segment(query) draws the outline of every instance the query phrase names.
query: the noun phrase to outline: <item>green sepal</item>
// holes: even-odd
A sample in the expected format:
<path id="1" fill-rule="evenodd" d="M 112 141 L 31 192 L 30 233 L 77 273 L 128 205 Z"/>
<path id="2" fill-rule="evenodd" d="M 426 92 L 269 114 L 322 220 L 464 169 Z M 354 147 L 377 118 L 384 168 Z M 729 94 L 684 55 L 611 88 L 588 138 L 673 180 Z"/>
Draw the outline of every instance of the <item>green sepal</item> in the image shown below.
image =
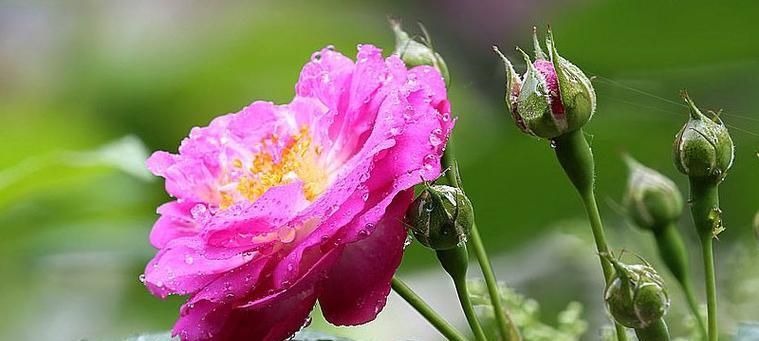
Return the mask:
<path id="1" fill-rule="evenodd" d="M 527 68 L 517 101 L 519 104 L 516 110 L 531 134 L 545 138 L 549 138 L 557 136 L 561 133 L 556 125 L 550 110 L 548 90 L 541 74 L 535 67 L 527 54 L 519 48 L 517 48 L 524 58 Z"/>
<path id="2" fill-rule="evenodd" d="M 546 43 L 550 56 L 550 60 L 556 72 L 561 101 L 564 108 L 568 127 L 572 128 L 581 127 L 592 118 L 596 108 L 596 95 L 589 78 L 585 75 L 581 69 L 567 60 L 560 56 L 555 45 L 555 40 L 549 26 L 546 39 Z"/>
<path id="3" fill-rule="evenodd" d="M 533 46 L 536 60 L 548 60 L 548 57 L 544 52 L 540 44 L 537 34 L 537 27 L 533 26 Z"/>

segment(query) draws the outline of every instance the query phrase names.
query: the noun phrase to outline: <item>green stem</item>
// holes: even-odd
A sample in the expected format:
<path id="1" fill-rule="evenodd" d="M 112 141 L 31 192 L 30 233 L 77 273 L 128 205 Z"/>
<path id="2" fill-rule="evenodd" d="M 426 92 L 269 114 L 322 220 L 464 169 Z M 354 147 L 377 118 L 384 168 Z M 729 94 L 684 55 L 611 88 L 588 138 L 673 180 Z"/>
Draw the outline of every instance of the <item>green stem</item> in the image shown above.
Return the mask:
<path id="1" fill-rule="evenodd" d="M 691 213 L 701 241 L 705 279 L 707 305 L 708 337 L 709 341 L 718 341 L 717 315 L 716 306 L 717 302 L 716 291 L 716 285 L 714 263 L 712 239 L 721 227 L 719 206 L 718 183 L 712 179 L 702 178 L 690 178 L 690 193 Z"/>
<path id="2" fill-rule="evenodd" d="M 669 341 L 670 337 L 667 326 L 663 319 L 660 319 L 655 322 L 651 324 L 644 328 L 635 329 L 635 331 L 639 341 Z"/>
<path id="3" fill-rule="evenodd" d="M 699 302 L 696 298 L 695 293 L 692 286 L 689 281 L 681 284 L 688 306 L 697 322 L 699 326 L 700 331 L 702 335 L 702 340 L 708 340 L 708 333 L 706 323 L 705 323 L 700 311 L 700 306 Z"/>
<path id="4" fill-rule="evenodd" d="M 718 333 L 716 317 L 716 306 L 717 302 L 714 263 L 712 242 L 710 238 L 709 240 L 702 240 L 702 245 L 704 266 L 706 290 L 708 323 L 708 341 L 718 341 Z"/>
<path id="5" fill-rule="evenodd" d="M 512 320 L 502 303 L 496 277 L 478 230 L 477 225 L 473 224 L 470 233 L 471 235 L 470 244 L 480 266 L 488 290 L 491 303 L 493 307 L 499 331 L 504 341 L 521 341 L 522 338 L 517 327 Z M 446 168 L 446 179 L 449 184 L 458 188 L 461 188 L 459 169 L 454 156 L 454 147 L 450 137 L 441 161 L 442 167 Z"/>
<path id="6" fill-rule="evenodd" d="M 455 248 L 446 250 L 440 250 L 436 251 L 437 256 L 442 266 L 452 279 L 464 314 L 477 341 L 487 341 L 485 334 L 478 320 L 469 294 L 466 275 L 468 264 L 468 254 L 465 246 Z"/>
<path id="7" fill-rule="evenodd" d="M 612 266 L 604 256 L 609 254 L 602 223 L 594 193 L 594 162 L 592 151 L 585 138 L 581 128 L 558 137 L 552 141 L 557 158 L 568 177 L 577 190 L 581 198 L 589 220 L 605 279 L 605 283 L 609 282 L 613 274 Z M 615 327 L 618 341 L 627 341 L 625 328 L 616 322 Z"/>
<path id="8" fill-rule="evenodd" d="M 491 303 L 494 309 L 499 330 L 504 340 L 509 341 L 521 341 L 522 338 L 518 328 L 513 322 L 508 312 L 503 306 L 495 275 L 478 231 L 476 224 L 473 224 L 471 234 L 471 243 L 485 280 L 488 290 Z"/>
<path id="9" fill-rule="evenodd" d="M 674 224 L 671 224 L 654 230 L 655 238 L 660 256 L 663 261 L 680 284 L 690 310 L 697 322 L 703 338 L 705 341 L 708 335 L 706 325 L 699 311 L 699 305 L 694 293 L 689 273 L 689 267 L 686 247 L 679 232 Z"/>
<path id="10" fill-rule="evenodd" d="M 449 340 L 456 341 L 467 341 L 466 337 L 461 334 L 451 325 L 439 315 L 427 304 L 409 287 L 397 277 L 394 276 L 391 283 L 392 289 L 397 293 L 428 321 L 435 328 L 444 336 Z"/>

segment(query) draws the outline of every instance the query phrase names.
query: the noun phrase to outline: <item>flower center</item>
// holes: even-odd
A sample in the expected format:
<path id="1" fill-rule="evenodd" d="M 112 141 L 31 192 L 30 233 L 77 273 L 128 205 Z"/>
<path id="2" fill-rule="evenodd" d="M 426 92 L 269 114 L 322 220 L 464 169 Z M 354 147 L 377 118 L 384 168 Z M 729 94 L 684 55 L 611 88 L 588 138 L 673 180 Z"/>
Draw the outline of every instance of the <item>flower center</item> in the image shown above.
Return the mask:
<path id="1" fill-rule="evenodd" d="M 254 201 L 264 194 L 269 188 L 289 183 L 298 179 L 303 182 L 303 192 L 306 199 L 312 201 L 325 190 L 328 184 L 328 173 L 319 163 L 319 157 L 322 153 L 322 147 L 318 145 L 314 146 L 307 126 L 302 126 L 298 133 L 283 139 L 276 134 L 272 134 L 261 141 L 257 152 L 253 154 L 247 164 L 238 158 L 231 162 L 232 172 L 239 175 L 220 188 L 220 200 L 219 207 L 224 209 L 241 200 Z"/>

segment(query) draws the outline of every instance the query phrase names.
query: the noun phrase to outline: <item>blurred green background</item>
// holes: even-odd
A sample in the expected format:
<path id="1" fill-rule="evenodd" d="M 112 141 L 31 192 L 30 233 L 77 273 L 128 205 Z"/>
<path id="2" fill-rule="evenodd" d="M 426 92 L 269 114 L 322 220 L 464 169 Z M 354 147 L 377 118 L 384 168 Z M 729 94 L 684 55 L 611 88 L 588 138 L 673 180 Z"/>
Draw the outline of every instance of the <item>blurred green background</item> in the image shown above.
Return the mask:
<path id="1" fill-rule="evenodd" d="M 717 245 L 724 334 L 742 320 L 759 319 L 759 272 L 751 220 L 759 207 L 759 46 L 756 42 L 759 2 L 547 0 L 421 1 L 265 1 L 217 3 L 198 1 L 0 1 L 0 281 L 0 340 L 39 340 L 118 339 L 134 332 L 170 329 L 182 298 L 162 301 L 149 295 L 136 278 L 155 252 L 147 238 L 158 205 L 168 200 L 161 183 L 141 166 L 149 152 L 160 149 L 174 151 L 192 126 L 206 125 L 213 116 L 236 111 L 256 99 L 288 102 L 300 69 L 314 50 L 330 44 L 352 57 L 357 43 L 373 43 L 391 52 L 394 41 L 385 16 L 398 16 L 412 30 L 417 20 L 425 23 L 452 74 L 451 101 L 460 119 L 455 134 L 464 179 L 487 247 L 496 258 L 496 271 L 511 287 L 540 301 L 547 321 L 572 299 L 584 302 L 591 324 L 584 338 L 594 341 L 603 322 L 599 274 L 580 205 L 547 144 L 519 133 L 503 109 L 503 69 L 489 47 L 495 43 L 508 53 L 516 44 L 529 49 L 531 26 L 552 25 L 560 52 L 594 78 L 599 108 L 588 128 L 597 161 L 597 191 L 614 249 L 630 249 L 657 263 L 648 236 L 630 227 L 616 208 L 626 181 L 626 169 L 619 156 L 623 150 L 673 178 L 685 190 L 687 183 L 671 163 L 671 141 L 687 117 L 677 92 L 685 87 L 702 108 L 722 110 L 736 144 L 736 164 L 721 189 L 726 229 Z M 457 315 L 443 276 L 431 269 L 435 258 L 419 245 L 411 245 L 401 270 L 426 298 Z M 387 328 L 394 320 L 385 312 L 374 327 L 332 330 L 362 340 L 438 339 L 437 334 L 415 323 Z M 679 226 L 692 246 L 696 243 L 690 220 L 686 215 Z M 673 286 L 674 319 L 682 316 L 682 299 Z M 331 329 L 315 316 L 314 329 Z M 391 305 L 399 311 L 411 311 L 401 302 Z M 693 261 L 694 275 L 700 280 L 699 262 Z M 675 320 L 673 331 L 683 330 Z"/>

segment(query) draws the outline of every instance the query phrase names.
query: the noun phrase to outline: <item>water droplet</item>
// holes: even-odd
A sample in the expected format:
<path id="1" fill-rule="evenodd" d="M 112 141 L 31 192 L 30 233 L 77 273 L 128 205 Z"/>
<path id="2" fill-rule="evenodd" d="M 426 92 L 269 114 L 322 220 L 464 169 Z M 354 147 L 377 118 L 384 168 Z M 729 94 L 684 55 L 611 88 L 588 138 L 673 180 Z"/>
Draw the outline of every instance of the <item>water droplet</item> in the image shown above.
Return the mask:
<path id="1" fill-rule="evenodd" d="M 193 264 L 194 260 L 193 256 L 189 254 L 186 254 L 185 257 L 185 263 L 189 265 Z"/>
<path id="2" fill-rule="evenodd" d="M 450 113 L 445 113 L 442 115 L 442 119 L 445 123 L 446 122 L 450 121 L 451 117 Z"/>
<path id="3" fill-rule="evenodd" d="M 254 256 L 254 252 L 250 251 L 245 251 L 247 252 L 243 252 L 242 255 L 243 260 L 247 262 L 252 260 Z"/>
<path id="4" fill-rule="evenodd" d="M 550 148 L 555 149 L 557 147 L 557 143 L 556 140 L 552 139 L 550 141 Z"/>
<path id="5" fill-rule="evenodd" d="M 409 235 L 407 235 L 405 241 L 404 239 L 403 249 L 405 249 L 412 244 L 413 240 L 411 236 Z"/>
<path id="6" fill-rule="evenodd" d="M 312 322 L 312 318 L 311 316 L 307 316 L 307 317 L 300 329 L 302 330 L 303 329 L 309 327 Z"/>
<path id="7" fill-rule="evenodd" d="M 438 136 L 434 134 L 431 134 L 429 137 L 429 141 L 433 148 L 439 146 L 442 142 L 441 138 Z"/>
<path id="8" fill-rule="evenodd" d="M 209 214 L 208 210 L 206 206 L 202 204 L 196 204 L 191 210 L 191 214 L 194 220 L 201 222 L 207 219 Z"/>
<path id="9" fill-rule="evenodd" d="M 437 162 L 438 162 L 438 160 L 436 156 L 432 154 L 429 154 L 425 156 L 423 160 L 423 164 L 424 168 L 428 170 L 432 170 Z"/>
<path id="10" fill-rule="evenodd" d="M 362 195 L 362 199 L 364 202 L 368 201 L 369 197 L 369 193 L 367 192 Z"/>
<path id="11" fill-rule="evenodd" d="M 138 278 L 140 282 L 144 284 L 146 280 L 146 276 L 143 272 L 143 274 L 140 274 Z"/>

